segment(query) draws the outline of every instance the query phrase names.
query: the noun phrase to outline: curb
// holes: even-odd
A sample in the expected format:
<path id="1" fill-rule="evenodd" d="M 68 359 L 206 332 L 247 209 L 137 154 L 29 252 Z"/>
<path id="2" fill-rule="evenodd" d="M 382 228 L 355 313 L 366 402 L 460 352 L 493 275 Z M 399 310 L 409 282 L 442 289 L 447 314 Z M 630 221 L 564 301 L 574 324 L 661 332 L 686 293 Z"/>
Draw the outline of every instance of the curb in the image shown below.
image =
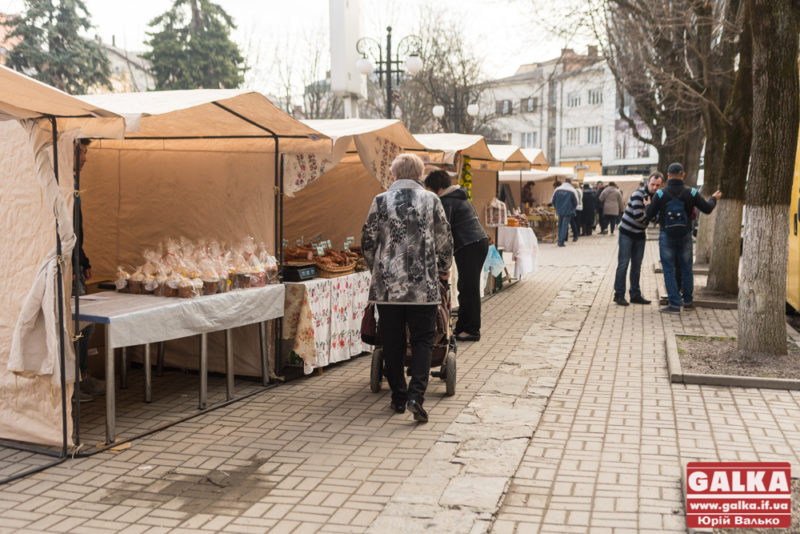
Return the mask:
<path id="1" fill-rule="evenodd" d="M 730 386 L 790 390 L 800 390 L 800 379 L 765 378 L 757 377 L 748 377 L 727 375 L 683 373 L 677 348 L 677 336 L 689 336 L 693 334 L 674 333 L 667 336 L 665 344 L 669 378 L 671 383 L 679 383 L 701 385 Z M 793 329 L 789 336 L 796 342 L 795 333 Z"/>

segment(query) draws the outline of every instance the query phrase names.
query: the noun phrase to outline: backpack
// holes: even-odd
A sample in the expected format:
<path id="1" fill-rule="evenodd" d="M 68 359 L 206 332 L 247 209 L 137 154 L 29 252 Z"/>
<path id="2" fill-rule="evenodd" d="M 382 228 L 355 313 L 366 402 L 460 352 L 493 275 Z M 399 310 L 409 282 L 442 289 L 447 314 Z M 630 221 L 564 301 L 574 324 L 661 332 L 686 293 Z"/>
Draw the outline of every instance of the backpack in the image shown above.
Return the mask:
<path id="1" fill-rule="evenodd" d="M 664 198 L 666 201 L 664 208 L 664 225 L 662 229 L 668 236 L 677 238 L 686 236 L 691 229 L 691 220 L 686 211 L 686 206 L 679 197 L 675 197 L 661 189 L 656 193 L 660 198 Z M 692 197 L 696 196 L 697 190 L 692 187 L 691 192 Z"/>

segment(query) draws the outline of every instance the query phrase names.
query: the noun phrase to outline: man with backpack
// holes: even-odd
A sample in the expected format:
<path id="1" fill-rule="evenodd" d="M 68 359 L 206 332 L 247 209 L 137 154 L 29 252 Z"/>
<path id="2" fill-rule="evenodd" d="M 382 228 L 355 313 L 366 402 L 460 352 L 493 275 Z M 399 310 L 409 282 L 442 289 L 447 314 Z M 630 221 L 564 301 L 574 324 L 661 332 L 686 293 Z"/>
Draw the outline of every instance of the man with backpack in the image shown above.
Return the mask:
<path id="1" fill-rule="evenodd" d="M 708 214 L 712 212 L 722 194 L 718 189 L 707 202 L 694 188 L 689 188 L 684 185 L 685 171 L 680 163 L 672 163 L 668 169 L 668 180 L 666 186 L 658 191 L 647 205 L 646 214 L 648 220 L 659 219 L 661 230 L 659 238 L 660 259 L 669 301 L 667 306 L 659 311 L 670 313 L 680 313 L 681 297 L 676 278 L 676 262 L 681 273 L 683 293 L 682 297 L 684 310 L 694 310 L 693 297 L 693 274 L 692 270 L 693 258 L 692 224 L 691 215 L 695 207 L 702 212 Z"/>

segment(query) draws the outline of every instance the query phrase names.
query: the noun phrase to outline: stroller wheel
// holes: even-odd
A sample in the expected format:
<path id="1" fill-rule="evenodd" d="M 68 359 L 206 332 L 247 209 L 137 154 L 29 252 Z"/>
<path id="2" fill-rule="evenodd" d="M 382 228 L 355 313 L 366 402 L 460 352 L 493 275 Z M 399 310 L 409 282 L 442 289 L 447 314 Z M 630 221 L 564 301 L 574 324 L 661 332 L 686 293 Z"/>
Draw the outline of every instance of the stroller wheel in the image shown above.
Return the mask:
<path id="1" fill-rule="evenodd" d="M 448 354 L 445 359 L 444 365 L 446 376 L 445 375 L 446 387 L 446 396 L 451 396 L 455 394 L 456 376 L 456 357 L 452 354 Z"/>
<path id="2" fill-rule="evenodd" d="M 383 350 L 381 347 L 376 347 L 372 354 L 370 377 L 370 388 L 373 393 L 378 393 L 381 389 L 381 385 L 383 374 L 383 358 L 382 354 Z"/>

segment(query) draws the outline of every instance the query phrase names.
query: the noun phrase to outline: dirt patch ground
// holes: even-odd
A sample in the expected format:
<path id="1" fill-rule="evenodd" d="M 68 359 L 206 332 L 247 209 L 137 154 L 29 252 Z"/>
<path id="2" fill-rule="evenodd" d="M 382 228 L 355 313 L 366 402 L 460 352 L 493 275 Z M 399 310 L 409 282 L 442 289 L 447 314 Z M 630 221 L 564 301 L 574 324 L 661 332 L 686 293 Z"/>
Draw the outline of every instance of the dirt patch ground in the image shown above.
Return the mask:
<path id="1" fill-rule="evenodd" d="M 740 355 L 737 350 L 736 339 L 731 337 L 690 336 L 676 336 L 678 350 L 682 371 L 686 373 L 743 376 L 769 378 L 783 378 L 800 379 L 800 348 L 793 344 L 788 344 L 789 354 L 782 356 L 761 356 L 757 354 Z"/>
<path id="2" fill-rule="evenodd" d="M 792 514 L 792 520 L 791 527 L 787 529 L 766 528 L 764 529 L 714 529 L 713 532 L 717 534 L 800 534 L 800 479 L 792 479 L 792 502 L 791 506 Z"/>

